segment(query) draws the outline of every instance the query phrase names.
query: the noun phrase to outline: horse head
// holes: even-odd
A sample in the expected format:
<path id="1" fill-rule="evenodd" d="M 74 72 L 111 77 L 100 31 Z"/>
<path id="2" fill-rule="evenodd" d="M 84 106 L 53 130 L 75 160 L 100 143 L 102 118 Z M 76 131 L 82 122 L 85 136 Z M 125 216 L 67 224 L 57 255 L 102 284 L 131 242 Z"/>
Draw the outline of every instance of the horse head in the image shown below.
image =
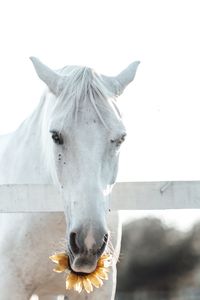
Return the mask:
<path id="1" fill-rule="evenodd" d="M 87 67 L 69 66 L 57 71 L 52 70 L 42 63 L 36 58 L 32 57 L 31 59 L 39 77 L 48 86 L 41 132 L 44 157 L 47 163 L 47 167 L 54 182 L 60 189 L 64 204 L 67 228 L 67 251 L 69 255 L 71 268 L 76 272 L 91 273 L 96 267 L 97 262 L 107 246 L 109 238 L 109 230 L 107 224 L 107 219 L 109 212 L 108 198 L 116 179 L 120 147 L 125 139 L 126 131 L 116 104 L 116 99 L 134 78 L 139 62 L 134 62 L 118 75 L 114 77 L 104 76 Z"/>

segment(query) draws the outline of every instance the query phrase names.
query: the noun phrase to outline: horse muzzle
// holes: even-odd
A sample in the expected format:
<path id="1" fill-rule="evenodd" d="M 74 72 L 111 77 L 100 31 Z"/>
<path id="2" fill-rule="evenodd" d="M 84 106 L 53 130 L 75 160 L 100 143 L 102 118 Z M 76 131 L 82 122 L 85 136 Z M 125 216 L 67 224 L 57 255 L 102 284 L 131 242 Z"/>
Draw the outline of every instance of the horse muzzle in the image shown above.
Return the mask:
<path id="1" fill-rule="evenodd" d="M 90 274 L 90 273 L 94 272 L 97 266 L 97 258 L 92 255 L 78 255 L 72 260 L 72 262 L 70 258 L 70 268 L 71 268 L 73 272 L 78 273 Z"/>
<path id="2" fill-rule="evenodd" d="M 80 236 L 83 235 L 74 231 L 70 233 L 69 238 L 68 248 L 69 252 L 69 260 L 71 269 L 75 272 L 80 273 L 91 273 L 95 270 L 97 266 L 97 262 L 99 258 L 103 253 L 106 247 L 108 240 L 108 233 L 104 231 L 100 235 L 99 231 L 98 233 L 99 234 L 94 237 L 90 237 L 90 240 L 87 235 L 83 238 Z"/>

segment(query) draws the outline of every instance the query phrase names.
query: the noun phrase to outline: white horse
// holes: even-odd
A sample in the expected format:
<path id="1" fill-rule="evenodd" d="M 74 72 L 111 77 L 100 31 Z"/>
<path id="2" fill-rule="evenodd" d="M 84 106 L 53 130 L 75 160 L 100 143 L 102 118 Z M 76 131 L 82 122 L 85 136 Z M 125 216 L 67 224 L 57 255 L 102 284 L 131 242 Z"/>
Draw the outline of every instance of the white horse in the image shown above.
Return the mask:
<path id="1" fill-rule="evenodd" d="M 37 294 L 40 300 L 55 299 L 61 294 L 66 294 L 70 300 L 80 299 L 99 300 L 114 299 L 116 280 L 116 262 L 119 252 L 121 237 L 117 214 L 110 212 L 108 198 L 116 178 L 120 145 L 124 141 L 126 133 L 119 111 L 116 105 L 116 99 L 134 78 L 139 62 L 134 62 L 116 77 L 109 77 L 98 74 L 88 67 L 69 66 L 57 71 L 52 70 L 43 64 L 36 58 L 31 59 L 38 75 L 46 84 L 48 88 L 45 92 L 36 110 L 22 124 L 14 133 L 0 137 L 0 184 L 55 184 L 60 189 L 64 205 L 64 213 L 28 213 L 0 214 L 0 300 L 28 300 L 33 294 Z M 61 274 L 55 274 L 52 270 L 53 265 L 48 258 L 58 248 L 61 238 L 65 239 L 64 249 L 69 253 L 71 268 L 76 272 L 90 273 L 96 268 L 97 260 L 109 246 L 108 241 L 112 242 L 114 249 L 115 256 L 108 280 L 102 287 L 89 294 L 65 291 L 65 277 Z"/>

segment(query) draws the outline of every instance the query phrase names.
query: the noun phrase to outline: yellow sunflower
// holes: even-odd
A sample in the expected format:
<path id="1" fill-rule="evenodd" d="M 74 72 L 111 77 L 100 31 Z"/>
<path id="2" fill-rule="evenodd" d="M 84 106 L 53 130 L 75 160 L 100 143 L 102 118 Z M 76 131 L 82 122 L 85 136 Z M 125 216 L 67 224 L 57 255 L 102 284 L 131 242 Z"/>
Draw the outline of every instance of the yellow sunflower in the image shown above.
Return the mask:
<path id="1" fill-rule="evenodd" d="M 85 274 L 81 275 L 74 272 L 70 269 L 69 264 L 69 259 L 66 253 L 58 253 L 49 257 L 51 260 L 57 264 L 55 268 L 52 270 L 58 273 L 66 272 L 67 273 L 66 282 L 66 290 L 74 289 L 76 291 L 80 293 L 83 289 L 84 290 L 88 293 L 92 292 L 93 290 L 93 286 L 97 288 L 101 287 L 103 284 L 103 280 L 107 280 L 108 278 L 109 267 L 111 266 L 112 262 L 112 258 L 110 254 L 105 254 L 100 257 L 97 263 L 97 267 L 96 268 L 93 272 L 89 274 Z"/>

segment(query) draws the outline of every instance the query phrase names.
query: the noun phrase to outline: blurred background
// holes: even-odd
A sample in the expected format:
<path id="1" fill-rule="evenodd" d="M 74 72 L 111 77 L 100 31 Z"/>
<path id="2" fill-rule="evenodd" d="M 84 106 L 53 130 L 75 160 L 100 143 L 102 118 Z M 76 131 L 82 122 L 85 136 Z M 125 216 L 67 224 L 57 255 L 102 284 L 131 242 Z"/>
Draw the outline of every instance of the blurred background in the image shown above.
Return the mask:
<path id="1" fill-rule="evenodd" d="M 124 224 L 120 259 L 118 263 L 118 279 L 116 300 L 172 300 L 195 300 L 200 299 L 200 223 L 198 222 L 192 226 L 181 230 L 176 227 L 168 224 L 160 218 L 150 217 L 143 217 Z"/>
<path id="2" fill-rule="evenodd" d="M 56 69 L 68 64 L 79 64 L 89 66 L 106 75 L 115 75 L 134 60 L 142 60 L 134 81 L 125 91 L 118 103 L 123 114 L 128 134 L 126 143 L 122 148 L 118 181 L 145 181 L 200 180 L 200 145 L 199 132 L 200 124 L 199 111 L 200 91 L 199 87 L 200 53 L 199 33 L 200 27 L 199 0 L 100 0 L 34 0 L 0 1 L 0 37 L 1 41 L 0 70 L 1 89 L 0 106 L 0 134 L 5 134 L 16 129 L 19 125 L 36 107 L 44 88 L 43 83 L 39 81 L 28 58 L 33 55 L 38 57 L 49 66 Z M 119 265 L 118 285 L 116 299 L 153 300 L 160 299 L 181 300 L 200 299 L 199 290 L 199 210 L 194 210 L 136 211 L 121 212 L 124 225 L 121 255 Z"/>

